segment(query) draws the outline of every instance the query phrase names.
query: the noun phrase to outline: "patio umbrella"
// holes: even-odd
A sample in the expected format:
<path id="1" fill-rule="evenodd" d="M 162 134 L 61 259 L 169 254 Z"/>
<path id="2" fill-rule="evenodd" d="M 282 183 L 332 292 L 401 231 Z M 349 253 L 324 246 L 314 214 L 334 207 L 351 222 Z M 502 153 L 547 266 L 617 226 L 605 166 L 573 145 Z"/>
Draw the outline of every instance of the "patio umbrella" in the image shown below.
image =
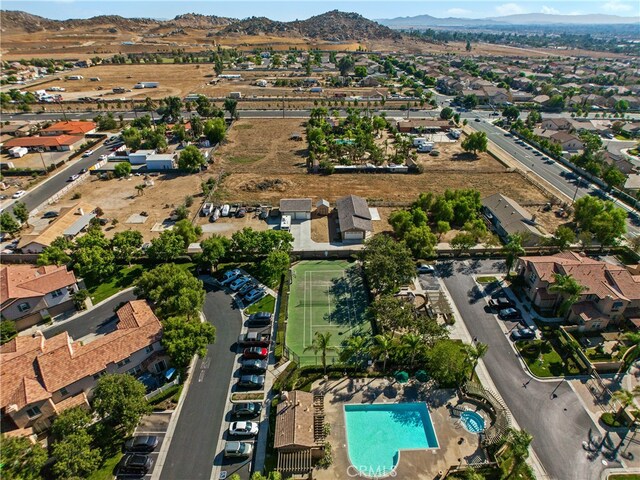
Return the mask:
<path id="1" fill-rule="evenodd" d="M 415 377 L 419 382 L 427 382 L 429 379 L 429 377 L 426 371 L 422 370 L 420 370 L 416 372 Z"/>
<path id="2" fill-rule="evenodd" d="M 398 382 L 402 384 L 407 383 L 409 379 L 409 375 L 407 372 L 403 371 L 399 371 L 395 373 L 395 378 Z"/>

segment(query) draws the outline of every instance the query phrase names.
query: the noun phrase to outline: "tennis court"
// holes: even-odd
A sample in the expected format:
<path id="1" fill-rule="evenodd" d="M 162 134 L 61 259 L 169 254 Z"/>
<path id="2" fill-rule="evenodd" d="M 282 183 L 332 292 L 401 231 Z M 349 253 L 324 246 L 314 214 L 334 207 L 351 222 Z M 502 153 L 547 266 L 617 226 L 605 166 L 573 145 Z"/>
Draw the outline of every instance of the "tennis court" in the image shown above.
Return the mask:
<path id="1" fill-rule="evenodd" d="M 370 324 L 365 318 L 365 312 L 367 305 L 367 296 L 358 264 L 338 260 L 332 261 L 301 261 L 292 268 L 286 337 L 286 344 L 289 350 L 297 355 L 301 365 L 314 365 L 321 362 L 311 350 L 304 351 L 312 343 L 316 332 L 331 332 L 331 345 L 336 349 L 327 353 L 327 364 L 332 363 L 336 358 L 341 345 L 346 338 L 355 334 L 368 333 L 372 330 Z"/>

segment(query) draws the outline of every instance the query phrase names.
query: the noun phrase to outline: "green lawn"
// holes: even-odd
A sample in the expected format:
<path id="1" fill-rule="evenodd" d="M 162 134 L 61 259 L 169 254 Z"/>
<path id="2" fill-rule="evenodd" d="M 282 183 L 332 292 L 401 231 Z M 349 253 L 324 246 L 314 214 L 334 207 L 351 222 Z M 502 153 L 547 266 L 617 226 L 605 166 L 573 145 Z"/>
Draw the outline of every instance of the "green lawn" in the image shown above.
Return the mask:
<path id="1" fill-rule="evenodd" d="M 610 475 L 607 480 L 640 480 L 640 474 L 633 474 L 629 473 L 631 474 L 620 474 Z"/>
<path id="2" fill-rule="evenodd" d="M 261 299 L 257 302 L 249 306 L 245 311 L 246 313 L 251 314 L 258 312 L 264 311 L 269 312 L 274 312 L 276 299 L 271 295 L 266 295 Z"/>
<path id="3" fill-rule="evenodd" d="M 144 265 L 136 264 L 131 266 L 116 266 L 116 270 L 112 276 L 100 283 L 93 284 L 86 281 L 88 293 L 94 305 L 114 295 L 120 291 L 132 286 L 137 278 L 145 272 L 155 267 Z M 191 270 L 193 274 L 194 263 L 183 263 L 177 265 L 184 270 Z"/>
<path id="4" fill-rule="evenodd" d="M 570 370 L 563 361 L 561 356 L 554 348 L 550 342 L 546 341 L 534 340 L 536 341 L 524 341 L 516 342 L 516 347 L 521 354 L 523 359 L 527 365 L 532 374 L 538 377 L 552 377 L 578 374 L 580 372 Z"/>
<path id="5" fill-rule="evenodd" d="M 496 282 L 498 280 L 496 277 L 492 276 L 479 276 L 481 277 L 477 277 L 476 280 L 478 283 L 485 284 Z"/>
<path id="6" fill-rule="evenodd" d="M 119 452 L 112 457 L 106 459 L 103 464 L 101 468 L 89 476 L 87 480 L 112 480 L 114 477 L 114 471 L 123 454 Z"/>

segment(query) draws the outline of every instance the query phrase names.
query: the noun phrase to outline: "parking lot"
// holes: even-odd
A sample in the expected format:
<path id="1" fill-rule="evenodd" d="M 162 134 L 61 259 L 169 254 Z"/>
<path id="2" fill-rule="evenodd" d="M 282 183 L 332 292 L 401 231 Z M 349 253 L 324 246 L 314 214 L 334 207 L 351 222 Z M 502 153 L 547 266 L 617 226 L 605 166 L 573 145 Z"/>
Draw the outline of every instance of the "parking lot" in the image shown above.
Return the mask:
<path id="1" fill-rule="evenodd" d="M 141 436 L 156 436 L 158 439 L 158 444 L 154 451 L 148 454 L 153 463 L 151 468 L 145 476 L 126 474 L 117 475 L 117 479 L 123 479 L 140 478 L 151 479 L 154 471 L 157 465 L 158 456 L 163 446 L 164 438 L 171 418 L 172 412 L 155 412 L 142 418 L 134 432 L 134 437 Z"/>

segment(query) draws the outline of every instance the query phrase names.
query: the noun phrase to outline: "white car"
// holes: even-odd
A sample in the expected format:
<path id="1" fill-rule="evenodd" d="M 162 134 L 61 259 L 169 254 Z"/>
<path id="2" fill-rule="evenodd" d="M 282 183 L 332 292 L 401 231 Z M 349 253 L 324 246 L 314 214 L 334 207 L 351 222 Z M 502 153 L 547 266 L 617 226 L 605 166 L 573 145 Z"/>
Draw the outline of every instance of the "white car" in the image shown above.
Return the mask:
<path id="1" fill-rule="evenodd" d="M 255 436 L 258 432 L 259 428 L 257 422 L 245 421 L 232 422 L 229 428 L 229 435 L 242 436 Z"/>
<path id="2" fill-rule="evenodd" d="M 12 196 L 13 199 L 17 199 L 22 197 L 22 196 L 26 195 L 27 192 L 23 190 L 18 190 L 20 191 L 15 192 Z"/>
<path id="3" fill-rule="evenodd" d="M 78 179 L 81 176 L 78 174 L 74 174 L 69 177 L 68 182 L 72 182 Z"/>
<path id="4" fill-rule="evenodd" d="M 85 151 L 82 156 L 84 157 L 88 157 L 94 153 L 94 151 L 90 149 L 86 151 Z"/>
<path id="5" fill-rule="evenodd" d="M 251 290 L 244 298 L 245 303 L 250 303 L 257 300 L 262 297 L 266 294 L 266 292 L 264 288 L 259 288 Z"/>
<path id="6" fill-rule="evenodd" d="M 426 264 L 422 264 L 417 267 L 417 272 L 421 274 L 434 273 L 436 268 L 432 265 Z"/>
<path id="7" fill-rule="evenodd" d="M 234 280 L 240 275 L 241 275 L 241 271 L 238 269 L 232 269 L 234 270 L 229 270 L 224 273 L 221 283 L 223 285 L 230 282 Z"/>
<path id="8" fill-rule="evenodd" d="M 248 282 L 251 281 L 251 277 L 245 276 L 240 278 L 239 278 L 232 282 L 230 285 L 231 290 L 234 291 L 234 292 L 238 290 Z"/>

